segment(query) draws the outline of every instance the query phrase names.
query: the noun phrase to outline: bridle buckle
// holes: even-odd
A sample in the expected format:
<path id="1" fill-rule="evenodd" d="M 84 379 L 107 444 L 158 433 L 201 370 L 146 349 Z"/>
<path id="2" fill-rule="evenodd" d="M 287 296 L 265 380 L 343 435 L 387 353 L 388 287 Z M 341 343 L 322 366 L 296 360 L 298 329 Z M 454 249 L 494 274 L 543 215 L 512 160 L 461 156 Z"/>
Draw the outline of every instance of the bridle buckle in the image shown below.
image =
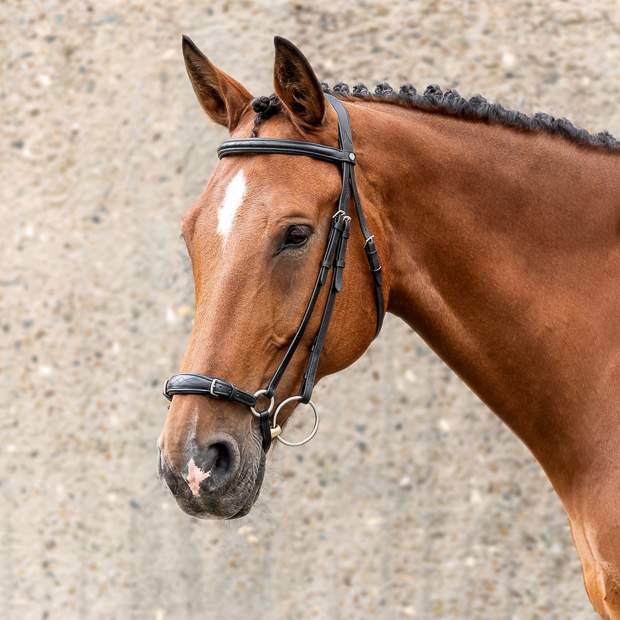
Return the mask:
<path id="1" fill-rule="evenodd" d="M 210 392 L 213 398 L 215 399 L 219 399 L 221 397 L 216 394 L 215 395 L 214 389 L 217 382 L 217 379 L 214 378 L 211 383 Z"/>

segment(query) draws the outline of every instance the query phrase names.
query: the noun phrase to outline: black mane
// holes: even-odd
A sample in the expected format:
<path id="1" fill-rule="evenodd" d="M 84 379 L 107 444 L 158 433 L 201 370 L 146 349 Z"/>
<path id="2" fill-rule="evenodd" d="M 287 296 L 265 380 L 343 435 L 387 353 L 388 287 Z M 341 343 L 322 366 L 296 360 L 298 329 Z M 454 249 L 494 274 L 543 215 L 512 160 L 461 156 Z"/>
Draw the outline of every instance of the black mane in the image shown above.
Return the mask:
<path id="1" fill-rule="evenodd" d="M 397 94 L 387 82 L 379 83 L 372 94 L 363 83 L 356 84 L 351 91 L 346 83 L 339 82 L 331 89 L 326 83 L 321 82 L 323 91 L 344 100 L 349 99 L 359 99 L 388 102 L 402 106 L 443 113 L 463 118 L 497 122 L 514 128 L 541 131 L 555 135 L 559 135 L 577 144 L 595 146 L 615 150 L 620 149 L 620 143 L 606 130 L 595 135 L 575 126 L 566 118 L 557 119 L 539 111 L 532 117 L 518 111 L 505 109 L 500 103 L 489 103 L 480 95 L 475 95 L 469 100 L 463 99 L 456 90 L 451 89 L 443 93 L 438 85 L 429 85 L 421 96 L 410 83 L 402 85 Z M 275 94 L 268 97 L 258 97 L 252 101 L 255 117 L 254 135 L 262 122 L 283 110 L 283 105 Z"/>

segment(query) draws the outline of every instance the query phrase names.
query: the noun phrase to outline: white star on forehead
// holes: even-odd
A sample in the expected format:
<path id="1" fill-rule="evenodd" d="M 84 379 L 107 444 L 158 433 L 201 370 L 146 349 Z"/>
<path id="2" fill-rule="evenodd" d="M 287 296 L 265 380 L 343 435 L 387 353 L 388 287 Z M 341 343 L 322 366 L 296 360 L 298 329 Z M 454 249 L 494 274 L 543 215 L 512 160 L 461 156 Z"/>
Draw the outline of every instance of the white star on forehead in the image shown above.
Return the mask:
<path id="1" fill-rule="evenodd" d="M 217 233 L 221 235 L 225 244 L 233 225 L 236 214 L 244 199 L 247 188 L 245 176 L 242 169 L 232 179 L 226 188 L 224 198 L 222 205 L 218 210 L 218 218 Z"/>

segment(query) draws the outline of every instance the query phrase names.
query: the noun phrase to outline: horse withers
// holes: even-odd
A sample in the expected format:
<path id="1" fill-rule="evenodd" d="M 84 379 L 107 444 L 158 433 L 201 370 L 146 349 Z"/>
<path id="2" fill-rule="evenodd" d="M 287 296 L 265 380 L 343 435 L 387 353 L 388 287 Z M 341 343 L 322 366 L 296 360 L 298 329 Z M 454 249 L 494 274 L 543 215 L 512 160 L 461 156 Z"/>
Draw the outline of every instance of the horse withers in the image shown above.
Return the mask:
<path id="1" fill-rule="evenodd" d="M 590 600 L 603 619 L 620 619 L 620 500 L 617 462 L 620 454 L 619 373 L 620 343 L 620 155 L 617 143 L 606 133 L 593 136 L 543 114 L 530 118 L 475 97 L 468 101 L 432 86 L 421 96 L 408 84 L 397 94 L 384 83 L 373 96 L 360 84 L 352 90 L 340 83 L 331 93 L 345 106 L 350 121 L 360 202 L 381 264 L 383 302 L 388 311 L 402 318 L 526 444 L 545 471 L 566 509 Z M 180 370 L 206 380 L 201 390 L 176 391 L 159 442 L 159 473 L 183 510 L 197 517 L 229 519 L 247 515 L 258 495 L 265 470 L 267 429 L 284 426 L 297 401 L 280 407 L 276 424 L 264 413 L 303 390 L 307 361 L 312 358 L 333 285 L 321 287 L 302 334 L 298 335 L 332 239 L 335 208 L 342 199 L 346 166 L 307 155 L 243 150 L 223 157 L 201 197 L 184 216 L 182 230 L 192 262 L 196 293 L 196 319 Z M 200 105 L 213 121 L 228 128 L 232 140 L 294 140 L 343 150 L 337 109 L 329 103 L 305 56 L 287 40 L 275 38 L 274 95 L 255 99 L 243 86 L 216 68 L 186 37 L 182 46 L 188 73 Z M 346 268 L 316 371 L 316 379 L 345 369 L 365 352 L 377 330 L 376 281 L 369 272 L 368 244 L 356 209 L 351 208 Z M 263 394 L 295 340 L 297 344 L 270 400 Z"/>

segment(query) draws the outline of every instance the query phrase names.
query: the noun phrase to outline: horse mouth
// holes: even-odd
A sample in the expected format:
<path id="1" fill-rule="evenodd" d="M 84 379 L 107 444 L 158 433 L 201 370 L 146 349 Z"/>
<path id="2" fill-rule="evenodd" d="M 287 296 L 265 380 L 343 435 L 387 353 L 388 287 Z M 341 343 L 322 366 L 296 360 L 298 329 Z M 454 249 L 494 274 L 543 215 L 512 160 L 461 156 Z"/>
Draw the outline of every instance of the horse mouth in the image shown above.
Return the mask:
<path id="1" fill-rule="evenodd" d="M 238 519 L 246 516 L 250 511 L 260 494 L 260 491 L 262 487 L 262 483 L 264 476 L 266 459 L 262 458 L 254 487 L 248 495 L 246 502 L 237 513 L 227 518 L 229 520 Z"/>
<path id="2" fill-rule="evenodd" d="M 160 450 L 158 450 L 157 475 L 162 484 L 174 498 L 181 509 L 188 515 L 202 519 L 232 520 L 242 518 L 248 514 L 259 496 L 266 468 L 266 456 L 262 454 L 254 477 L 247 471 L 240 471 L 235 480 L 228 488 L 215 491 L 210 491 L 207 484 L 201 483 L 197 495 L 191 488 L 185 477 L 167 466 Z"/>

